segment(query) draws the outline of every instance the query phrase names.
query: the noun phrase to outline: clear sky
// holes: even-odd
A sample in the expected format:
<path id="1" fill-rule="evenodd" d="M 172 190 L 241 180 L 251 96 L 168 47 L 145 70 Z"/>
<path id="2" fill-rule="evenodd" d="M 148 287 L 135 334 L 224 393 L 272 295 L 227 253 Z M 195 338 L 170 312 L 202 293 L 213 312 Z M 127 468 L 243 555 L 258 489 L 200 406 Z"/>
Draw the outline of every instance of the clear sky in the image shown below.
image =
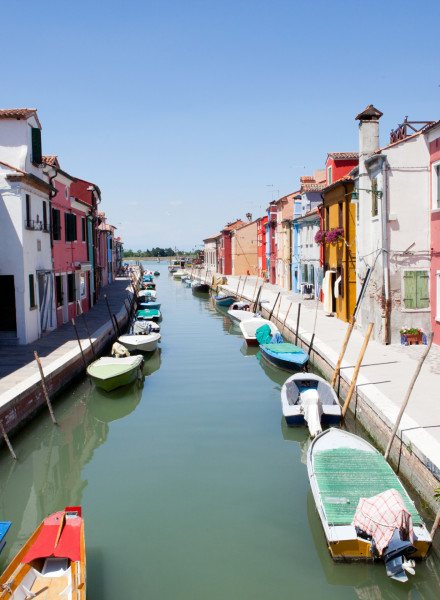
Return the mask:
<path id="1" fill-rule="evenodd" d="M 440 50 L 438 42 L 440 0 L 301 1 L 295 0 L 178 0 L 92 1 L 41 3 L 29 0 L 3 2 L 0 44 L 3 67 L 1 108 L 36 107 L 42 126 L 43 154 L 57 154 L 63 170 L 97 184 L 102 190 L 102 206 L 127 248 L 142 249 L 158 246 L 192 250 L 230 221 L 251 212 L 254 218 L 262 215 L 270 201 L 299 189 L 299 177 L 324 167 L 328 151 L 357 151 L 357 124 L 355 116 L 371 103 L 381 110 L 381 145 L 388 143 L 390 133 L 407 115 L 411 121 L 440 119 Z"/>

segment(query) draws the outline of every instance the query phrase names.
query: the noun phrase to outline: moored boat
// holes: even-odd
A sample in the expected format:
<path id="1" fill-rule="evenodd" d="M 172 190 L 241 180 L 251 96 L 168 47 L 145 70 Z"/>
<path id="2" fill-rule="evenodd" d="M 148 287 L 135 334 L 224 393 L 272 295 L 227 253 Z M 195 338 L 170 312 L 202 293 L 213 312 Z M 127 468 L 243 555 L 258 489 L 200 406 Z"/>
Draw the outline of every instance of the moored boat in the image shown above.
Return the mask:
<path id="1" fill-rule="evenodd" d="M 112 357 L 102 357 L 90 364 L 87 368 L 87 372 L 94 384 L 108 392 L 119 387 L 130 384 L 135 381 L 138 376 L 143 360 L 142 356 L 138 355 L 136 356 Z"/>
<path id="2" fill-rule="evenodd" d="M 214 296 L 215 301 L 217 305 L 224 306 L 230 306 L 235 300 L 236 302 L 236 297 L 232 295 L 217 295 L 219 296 Z"/>
<path id="3" fill-rule="evenodd" d="M 192 281 L 192 288 L 194 292 L 205 293 L 209 293 L 210 289 L 210 285 L 206 283 L 196 281 Z"/>
<path id="4" fill-rule="evenodd" d="M 135 321 L 129 334 L 122 335 L 118 338 L 118 342 L 122 344 L 129 352 L 151 352 L 156 350 L 158 344 L 161 340 L 160 333 L 152 331 L 152 322 L 148 321 Z"/>
<path id="5" fill-rule="evenodd" d="M 269 326 L 272 335 L 279 333 L 277 326 L 273 323 L 261 317 L 256 317 L 252 319 L 246 320 L 240 322 L 240 328 L 243 334 L 246 344 L 253 346 L 258 346 L 259 343 L 256 337 L 256 333 L 259 328 L 265 325 Z"/>
<path id="6" fill-rule="evenodd" d="M 250 303 L 242 301 L 232 302 L 227 312 L 230 317 L 236 321 L 242 321 L 254 318 L 260 317 L 261 315 L 254 313 L 250 311 Z"/>
<path id="7" fill-rule="evenodd" d="M 260 344 L 261 356 L 273 365 L 281 369 L 289 371 L 294 371 L 302 368 L 307 362 L 309 358 L 308 354 L 302 348 L 290 343 L 283 342 L 281 343 L 272 343 Z"/>
<path id="8" fill-rule="evenodd" d="M 154 271 L 154 276 L 159 276 L 160 275 L 160 271 Z"/>
<path id="9" fill-rule="evenodd" d="M 136 319 L 150 320 L 159 321 L 161 317 L 161 314 L 159 310 L 155 309 L 141 309 L 136 312 Z"/>
<path id="10" fill-rule="evenodd" d="M 155 309 L 159 310 L 162 304 L 150 296 L 146 296 L 139 299 L 138 304 L 139 309 Z"/>
<path id="11" fill-rule="evenodd" d="M 11 521 L 0 521 L 0 554 L 6 544 L 6 540 L 4 539 L 11 525 Z"/>
<path id="12" fill-rule="evenodd" d="M 341 414 L 341 407 L 336 394 L 331 385 L 320 376 L 310 373 L 296 373 L 286 380 L 281 390 L 281 402 L 283 415 L 288 426 L 308 426 L 311 436 L 315 436 L 322 431 L 322 425 L 334 425 L 340 422 Z"/>
<path id="13" fill-rule="evenodd" d="M 40 598 L 49 600 L 57 598 L 62 598 L 68 600 L 86 600 L 86 559 L 84 529 L 84 522 L 81 515 L 81 507 L 66 507 L 64 511 L 60 511 L 49 516 L 43 521 L 23 546 L 4 571 L 0 578 L 1 597 L 6 600 L 25 600 L 29 598 Z"/>
<path id="14" fill-rule="evenodd" d="M 407 557 L 420 558 L 425 557 L 432 542 L 429 532 L 404 487 L 381 453 L 360 437 L 340 429 L 330 428 L 318 435 L 308 449 L 307 466 L 311 488 L 332 558 L 336 560 L 365 560 L 384 559 L 388 576 L 399 581 L 407 581 L 406 572 L 413 573 L 415 564 Z"/>
<path id="15" fill-rule="evenodd" d="M 173 278 L 177 280 L 181 280 L 186 274 L 185 271 L 181 270 L 178 270 L 173 273 Z"/>

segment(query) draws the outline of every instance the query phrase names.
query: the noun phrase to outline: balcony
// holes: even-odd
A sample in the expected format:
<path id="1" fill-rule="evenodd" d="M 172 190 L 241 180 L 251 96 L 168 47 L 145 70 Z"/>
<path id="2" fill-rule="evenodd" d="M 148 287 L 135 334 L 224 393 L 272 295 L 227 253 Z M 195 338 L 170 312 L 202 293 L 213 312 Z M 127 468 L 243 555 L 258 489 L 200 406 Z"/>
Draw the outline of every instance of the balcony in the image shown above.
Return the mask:
<path id="1" fill-rule="evenodd" d="M 42 231 L 48 233 L 49 233 L 49 229 L 47 224 L 45 227 L 43 222 L 38 220 L 29 220 L 27 219 L 24 221 L 25 229 L 29 230 Z"/>

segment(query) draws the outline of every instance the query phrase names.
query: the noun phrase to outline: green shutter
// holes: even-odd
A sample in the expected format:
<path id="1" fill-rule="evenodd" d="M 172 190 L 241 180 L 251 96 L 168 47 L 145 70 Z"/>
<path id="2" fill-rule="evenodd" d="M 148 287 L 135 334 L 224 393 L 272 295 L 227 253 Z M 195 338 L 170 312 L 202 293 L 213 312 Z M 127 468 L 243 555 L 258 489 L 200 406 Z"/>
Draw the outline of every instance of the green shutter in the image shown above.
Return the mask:
<path id="1" fill-rule="evenodd" d="M 69 272 L 68 277 L 68 302 L 74 302 L 75 300 L 75 275 Z"/>
<path id="2" fill-rule="evenodd" d="M 305 264 L 301 264 L 301 282 L 307 282 L 307 265 Z"/>
<path id="3" fill-rule="evenodd" d="M 29 274 L 29 286 L 30 308 L 34 308 L 35 306 L 35 301 L 34 282 L 34 278 L 33 274 Z"/>
<path id="4" fill-rule="evenodd" d="M 373 217 L 378 215 L 378 210 L 377 189 L 377 180 L 375 177 L 371 182 L 371 193 L 372 211 L 372 215 Z"/>
<path id="5" fill-rule="evenodd" d="M 31 133 L 32 139 L 32 162 L 35 164 L 42 164 L 42 155 L 41 136 L 41 132 L 39 128 L 32 128 L 32 135 Z"/>
<path id="6" fill-rule="evenodd" d="M 404 271 L 404 307 L 408 309 L 412 309 L 416 308 L 416 280 L 415 271 Z"/>
<path id="7" fill-rule="evenodd" d="M 416 300 L 417 308 L 429 308 L 429 276 L 428 271 L 416 271 Z"/>

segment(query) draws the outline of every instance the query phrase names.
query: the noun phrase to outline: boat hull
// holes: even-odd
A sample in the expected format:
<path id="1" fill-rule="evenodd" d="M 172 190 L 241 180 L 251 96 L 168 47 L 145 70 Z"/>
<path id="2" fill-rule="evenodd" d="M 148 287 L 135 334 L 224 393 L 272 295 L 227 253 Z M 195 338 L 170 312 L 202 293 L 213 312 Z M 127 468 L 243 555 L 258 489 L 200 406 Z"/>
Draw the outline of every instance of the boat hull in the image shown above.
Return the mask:
<path id="1" fill-rule="evenodd" d="M 236 300 L 235 296 L 225 296 L 223 297 L 219 296 L 215 296 L 215 300 L 217 305 L 222 306 L 230 306 L 233 302 L 237 301 Z"/>
<path id="2" fill-rule="evenodd" d="M 131 384 L 137 379 L 139 369 L 143 360 L 141 356 L 139 356 L 130 364 L 124 372 L 120 372 L 113 375 L 111 373 L 111 366 L 107 369 L 102 369 L 96 366 L 97 361 L 88 367 L 87 371 L 90 377 L 96 386 L 105 391 L 110 392 L 117 388 Z M 124 358 L 119 358 L 114 361 L 124 361 Z"/>
<path id="3" fill-rule="evenodd" d="M 153 333 L 148 335 L 124 335 L 119 337 L 118 340 L 130 353 L 137 352 L 151 352 L 157 349 L 158 344 L 161 340 L 161 335 Z"/>
<path id="4" fill-rule="evenodd" d="M 290 359 L 286 357 L 282 359 L 282 355 L 275 356 L 274 354 L 265 349 L 264 346 L 260 346 L 261 354 L 264 359 L 271 364 L 276 367 L 290 372 L 295 371 L 302 369 L 308 360 L 308 355 L 305 353 L 300 353 L 292 355 L 289 355 Z"/>

